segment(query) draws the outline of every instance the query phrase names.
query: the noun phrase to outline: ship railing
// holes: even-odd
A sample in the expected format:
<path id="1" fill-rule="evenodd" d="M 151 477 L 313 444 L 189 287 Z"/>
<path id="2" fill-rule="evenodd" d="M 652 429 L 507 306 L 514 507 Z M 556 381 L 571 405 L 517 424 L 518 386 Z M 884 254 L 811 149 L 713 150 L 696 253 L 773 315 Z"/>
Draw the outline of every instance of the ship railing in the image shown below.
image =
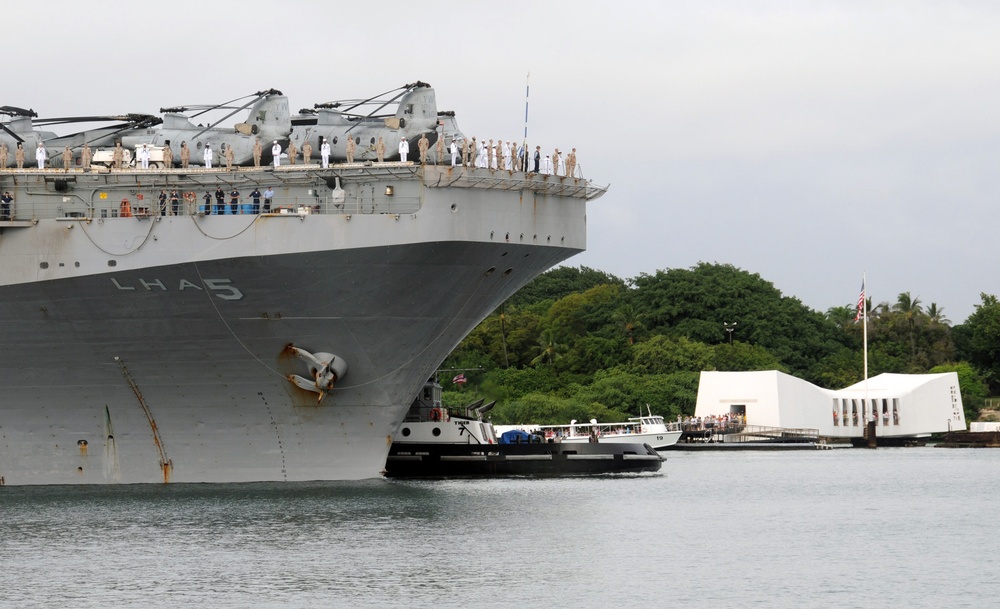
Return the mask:
<path id="1" fill-rule="evenodd" d="M 727 443 L 797 443 L 814 442 L 818 440 L 820 430 L 813 428 L 790 428 L 754 425 L 732 424 L 726 426 L 702 427 L 685 429 L 685 441 Z"/>
<path id="2" fill-rule="evenodd" d="M 596 185 L 592 182 L 583 178 L 518 172 L 506 170 L 492 170 L 484 168 L 468 168 L 444 166 L 425 166 L 424 171 L 425 186 L 436 188 L 450 187 L 510 191 L 529 191 L 533 193 L 589 200 L 596 199 L 605 193 L 608 187 Z"/>
<path id="3" fill-rule="evenodd" d="M 13 220 L 23 222 L 44 218 L 79 220 L 131 217 L 142 219 L 165 215 L 214 215 L 219 211 L 213 193 L 222 181 L 226 194 L 221 207 L 222 215 L 234 215 L 228 192 L 235 187 L 241 194 L 234 214 L 249 215 L 266 213 L 262 201 L 258 210 L 248 195 L 255 187 L 263 191 L 268 185 L 278 190 L 269 213 L 282 215 L 329 214 L 405 214 L 418 212 L 423 202 L 420 189 L 407 186 L 407 182 L 420 181 L 425 188 L 458 188 L 523 192 L 588 200 L 601 196 L 608 189 L 584 179 L 507 171 L 393 162 L 381 163 L 337 164 L 326 170 L 314 164 L 274 168 L 191 169 L 98 171 L 47 169 L 9 172 L 24 177 L 12 207 Z M 160 190 L 172 191 L 175 187 L 183 198 L 178 202 L 176 214 L 169 198 L 165 210 L 161 210 L 158 198 Z M 207 190 L 213 197 L 209 207 L 203 198 Z M 302 195 L 288 196 L 287 192 L 298 192 Z M 59 200 L 52 204 L 54 194 Z"/>

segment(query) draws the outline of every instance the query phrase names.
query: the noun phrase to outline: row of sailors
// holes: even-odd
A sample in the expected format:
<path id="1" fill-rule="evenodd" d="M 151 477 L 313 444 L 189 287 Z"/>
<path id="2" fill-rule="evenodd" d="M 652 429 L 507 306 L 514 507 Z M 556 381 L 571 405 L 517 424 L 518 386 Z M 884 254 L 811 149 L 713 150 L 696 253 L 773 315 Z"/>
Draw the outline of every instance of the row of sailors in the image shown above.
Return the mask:
<path id="1" fill-rule="evenodd" d="M 152 149 L 144 143 L 136 152 L 136 160 L 141 168 L 148 169 L 152 156 Z M 121 142 L 117 142 L 112 153 L 112 164 L 115 169 L 121 169 L 126 160 Z M 44 144 L 40 142 L 36 146 L 35 157 L 38 169 L 44 169 L 49 157 Z M 80 163 L 85 167 L 90 167 L 93 155 L 90 145 L 83 144 Z M 167 168 L 173 168 L 173 152 L 169 145 L 161 148 L 163 165 Z M 321 147 L 322 167 L 328 168 L 331 150 L 329 143 L 324 137 Z M 235 157 L 232 146 L 223 146 L 222 158 L 228 169 L 232 167 Z M 182 141 L 180 154 L 181 168 L 188 168 L 191 152 L 186 143 Z M 67 145 L 62 152 L 62 167 L 67 171 L 72 166 L 74 155 Z M 16 167 L 20 170 L 24 168 L 25 156 L 22 144 L 18 142 L 15 154 Z M 211 170 L 215 155 L 210 146 L 206 144 L 203 154 L 204 166 Z M 9 150 L 4 142 L 0 146 L 0 168 L 6 168 L 9 157 Z M 258 139 L 254 144 L 253 153 L 255 166 L 260 167 L 262 148 Z M 274 140 L 272 150 L 275 168 L 279 166 L 282 147 Z M 312 148 L 308 141 L 303 148 L 303 159 L 311 158 Z M 290 144 L 288 152 L 291 164 L 295 164 L 296 151 L 294 144 Z"/>
<path id="2" fill-rule="evenodd" d="M 463 140 L 460 148 L 457 140 L 452 140 L 450 147 L 452 166 L 457 166 L 460 153 L 463 167 L 469 167 L 525 171 L 547 175 L 574 176 L 577 164 L 575 147 L 565 158 L 557 147 L 552 156 L 542 155 L 540 146 L 536 146 L 531 167 L 526 167 L 525 147 L 508 141 L 499 141 L 494 145 L 492 138 L 488 144 L 473 137 L 471 141 Z M 148 169 L 153 151 L 144 143 L 136 152 L 136 160 L 141 168 Z M 48 158 L 48 152 L 40 141 L 36 147 L 35 156 L 38 169 L 44 169 Z M 119 170 L 125 161 L 124 150 L 119 141 L 113 150 L 112 161 L 114 167 Z M 429 144 L 426 134 L 422 134 L 418 146 L 421 165 L 426 163 Z M 322 167 L 328 168 L 331 151 L 328 141 L 323 137 L 321 152 Z M 73 161 L 73 153 L 67 145 L 62 152 L 62 167 L 68 171 Z M 173 163 L 173 152 L 168 145 L 161 149 L 164 167 L 171 168 Z M 271 150 L 274 166 L 279 167 L 282 146 L 274 140 Z M 92 153 L 89 145 L 84 144 L 81 157 L 82 166 L 87 167 L 91 165 Z M 15 155 L 17 169 L 23 169 L 25 154 L 22 145 L 18 142 Z M 187 169 L 190 158 L 190 150 L 183 141 L 181 147 L 181 167 Z M 215 154 L 207 144 L 203 153 L 204 166 L 211 169 Z M 232 167 L 234 158 L 232 146 L 224 146 L 223 156 L 227 169 Z M 259 167 L 263 149 L 258 139 L 254 142 L 253 155 L 255 167 Z M 406 162 L 409 151 L 409 143 L 402 137 L 398 149 L 401 161 Z M 5 143 L 0 145 L 0 169 L 7 166 L 9 152 Z M 293 166 L 298 152 L 292 141 L 286 153 Z M 349 137 L 347 148 L 347 162 L 353 162 L 354 141 Z M 306 141 L 302 150 L 304 161 L 312 157 L 312 146 Z M 385 150 L 384 144 L 380 137 L 377 148 L 379 162 L 383 161 Z M 443 154 L 443 139 L 439 139 L 436 158 L 439 162 Z"/>
<path id="3" fill-rule="evenodd" d="M 542 155 L 541 147 L 537 145 L 529 168 L 524 145 L 518 146 L 515 142 L 498 140 L 495 144 L 492 139 L 487 143 L 474 137 L 469 140 L 463 140 L 460 147 L 455 139 L 451 144 L 452 166 L 457 166 L 460 150 L 462 166 L 466 167 L 485 168 L 493 170 L 501 169 L 509 171 L 517 170 L 546 175 L 575 176 L 577 164 L 576 149 L 564 156 L 557 147 L 553 155 Z"/>

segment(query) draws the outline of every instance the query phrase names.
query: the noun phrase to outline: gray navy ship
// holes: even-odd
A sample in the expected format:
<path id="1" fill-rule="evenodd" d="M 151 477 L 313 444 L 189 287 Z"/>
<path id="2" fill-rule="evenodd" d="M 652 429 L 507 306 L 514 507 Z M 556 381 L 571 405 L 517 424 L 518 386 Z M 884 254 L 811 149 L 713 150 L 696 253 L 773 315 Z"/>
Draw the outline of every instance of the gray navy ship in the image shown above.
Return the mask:
<path id="1" fill-rule="evenodd" d="M 0 138 L 11 150 L 0 184 L 13 200 L 0 225 L 0 483 L 8 485 L 339 480 L 379 477 L 394 435 L 411 402 L 433 370 L 475 325 L 533 277 L 586 248 L 586 203 L 606 191 L 583 178 L 415 163 L 418 135 L 462 139 L 452 115 L 438 113 L 432 87 L 417 82 L 393 97 L 397 111 L 387 115 L 356 113 L 335 105 L 289 117 L 286 97 L 270 89 L 253 99 L 246 122 L 205 128 L 184 116 L 185 108 L 166 109 L 163 120 L 141 120 L 64 136 L 41 131 L 22 114 L 4 123 Z M 191 167 L 111 168 L 81 165 L 82 144 L 94 147 L 94 158 L 120 141 L 126 149 L 177 147 L 182 138 L 191 149 Z M 271 148 L 316 139 L 312 158 L 274 167 Z M 205 145 L 217 150 L 232 145 L 236 162 L 232 169 L 199 167 Z M 14 147 L 21 141 L 30 165 L 39 139 L 46 143 L 47 169 L 15 169 Z M 248 205 L 250 192 L 270 188 L 275 192 L 269 210 Z M 252 166 L 253 142 L 265 138 L 262 168 Z M 323 136 L 333 143 L 329 168 L 318 161 Z M 202 197 L 223 190 L 224 208 L 206 207 Z M 399 139 L 408 139 L 414 154 L 403 163 L 396 152 Z M 179 205 L 160 206 L 159 192 L 178 192 Z M 377 137 L 388 145 L 383 163 L 375 159 Z M 358 147 L 352 163 L 345 162 L 347 137 Z M 68 147 L 72 160 L 63 168 L 60 156 Z"/>

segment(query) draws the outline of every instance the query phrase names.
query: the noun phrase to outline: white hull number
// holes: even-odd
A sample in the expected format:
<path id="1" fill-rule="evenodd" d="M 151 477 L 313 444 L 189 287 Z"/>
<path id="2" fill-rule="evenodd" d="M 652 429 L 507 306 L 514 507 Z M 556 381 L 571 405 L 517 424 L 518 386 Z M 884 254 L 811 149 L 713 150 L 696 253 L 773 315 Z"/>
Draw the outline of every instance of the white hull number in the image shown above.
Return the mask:
<path id="1" fill-rule="evenodd" d="M 216 297 L 225 300 L 241 300 L 244 296 L 240 290 L 231 284 L 231 279 L 203 279 L 204 287 L 185 279 L 181 279 L 177 288 L 180 292 L 189 289 L 203 290 L 207 288 L 212 291 Z M 138 279 L 138 286 L 147 291 L 157 290 L 168 291 L 168 287 L 159 279 L 150 280 Z M 125 291 L 134 291 L 138 288 L 133 285 L 124 285 L 112 276 L 111 281 L 118 290 Z"/>

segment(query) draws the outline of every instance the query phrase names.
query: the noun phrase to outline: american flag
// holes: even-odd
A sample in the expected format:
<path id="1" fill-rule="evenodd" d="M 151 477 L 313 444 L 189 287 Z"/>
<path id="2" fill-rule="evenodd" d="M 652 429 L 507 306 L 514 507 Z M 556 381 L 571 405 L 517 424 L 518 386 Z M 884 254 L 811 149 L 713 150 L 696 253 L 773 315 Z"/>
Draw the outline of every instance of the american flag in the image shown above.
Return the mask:
<path id="1" fill-rule="evenodd" d="M 856 316 L 854 321 L 859 321 L 865 314 L 865 285 L 863 280 L 858 301 L 857 308 Z"/>
<path id="2" fill-rule="evenodd" d="M 460 373 L 453 378 L 451 383 L 459 385 L 466 384 L 467 380 L 464 373 Z"/>

